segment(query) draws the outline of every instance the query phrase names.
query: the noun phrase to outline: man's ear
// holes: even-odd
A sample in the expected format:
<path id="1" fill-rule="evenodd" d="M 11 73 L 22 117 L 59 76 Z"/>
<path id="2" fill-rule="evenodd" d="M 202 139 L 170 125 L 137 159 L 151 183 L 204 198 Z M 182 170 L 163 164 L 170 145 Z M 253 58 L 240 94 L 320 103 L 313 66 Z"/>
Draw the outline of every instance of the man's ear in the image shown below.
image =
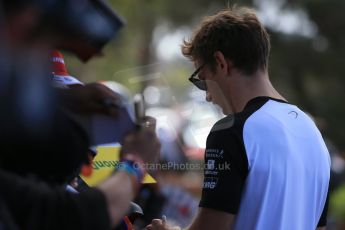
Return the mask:
<path id="1" fill-rule="evenodd" d="M 221 51 L 216 51 L 214 54 L 214 55 L 217 65 L 218 70 L 225 74 L 225 75 L 229 75 L 233 67 L 232 61 L 226 58 Z"/>

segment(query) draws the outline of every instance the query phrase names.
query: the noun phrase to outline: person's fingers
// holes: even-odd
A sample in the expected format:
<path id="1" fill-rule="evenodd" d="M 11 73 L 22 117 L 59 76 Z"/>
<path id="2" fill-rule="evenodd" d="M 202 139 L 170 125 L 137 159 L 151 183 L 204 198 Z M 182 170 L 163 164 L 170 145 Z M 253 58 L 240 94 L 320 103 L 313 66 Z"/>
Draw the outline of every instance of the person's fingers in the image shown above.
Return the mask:
<path id="1" fill-rule="evenodd" d="M 155 141 L 156 137 L 156 133 L 151 130 L 141 129 L 143 130 L 134 131 L 128 134 L 127 135 L 124 140 L 127 142 L 140 142 Z"/>
<path id="2" fill-rule="evenodd" d="M 153 228 L 151 224 L 149 225 L 147 225 L 146 228 L 148 230 L 152 230 Z"/>
<path id="3" fill-rule="evenodd" d="M 143 129 L 147 129 L 153 131 L 151 132 L 155 132 L 156 126 L 156 119 L 152 117 L 148 116 L 145 116 L 142 121 L 141 127 L 142 125 Z"/>
<path id="4" fill-rule="evenodd" d="M 88 110 L 92 113 L 98 113 L 108 115 L 114 117 L 116 117 L 117 116 L 119 112 L 119 108 L 118 108 L 114 106 L 108 106 L 100 102 L 95 101 L 91 101 L 89 104 L 89 106 Z"/>
<path id="5" fill-rule="evenodd" d="M 160 219 L 153 219 L 151 223 L 153 227 L 154 226 L 161 226 L 162 224 L 162 220 Z"/>
<path id="6" fill-rule="evenodd" d="M 126 143 L 131 143 L 137 140 L 137 136 L 136 132 L 131 132 L 127 134 L 124 138 L 123 142 Z"/>
<path id="7" fill-rule="evenodd" d="M 107 114 L 111 116 L 116 117 L 118 116 L 118 111 L 119 113 L 118 109 L 114 108 L 110 108 L 107 110 Z"/>
<path id="8" fill-rule="evenodd" d="M 102 112 L 111 116 L 117 116 L 121 107 L 118 101 L 108 98 L 106 98 L 102 100 L 101 105 L 103 109 L 103 111 Z"/>
<path id="9" fill-rule="evenodd" d="M 164 215 L 162 215 L 162 224 L 165 225 L 167 220 L 167 217 Z"/>
<path id="10" fill-rule="evenodd" d="M 113 91 L 107 87 L 99 83 L 94 83 L 93 88 L 93 94 L 95 98 L 103 103 L 107 103 L 110 106 L 118 106 L 120 102 L 120 95 Z"/>
<path id="11" fill-rule="evenodd" d="M 159 158 L 159 156 L 161 145 L 158 139 L 156 133 L 151 130 L 140 129 L 130 133 L 125 136 L 122 143 L 123 143 L 120 153 L 121 158 L 122 157 L 126 156 L 127 153 L 135 154 L 142 158 L 143 161 L 147 163 L 151 163 L 156 162 Z"/>
<path id="12" fill-rule="evenodd" d="M 94 83 L 96 84 L 95 88 L 98 92 L 97 93 L 101 96 L 105 97 L 106 98 L 115 99 L 119 99 L 119 94 L 111 90 L 111 89 L 104 85 L 99 83 Z"/>
<path id="13" fill-rule="evenodd" d="M 90 90 L 91 97 L 90 100 L 93 105 L 94 109 L 98 112 L 105 114 L 112 115 L 116 115 L 120 106 L 120 96 L 116 93 L 111 90 L 107 87 L 99 83 L 91 83 L 87 85 L 86 84 L 87 89 L 85 90 Z"/>

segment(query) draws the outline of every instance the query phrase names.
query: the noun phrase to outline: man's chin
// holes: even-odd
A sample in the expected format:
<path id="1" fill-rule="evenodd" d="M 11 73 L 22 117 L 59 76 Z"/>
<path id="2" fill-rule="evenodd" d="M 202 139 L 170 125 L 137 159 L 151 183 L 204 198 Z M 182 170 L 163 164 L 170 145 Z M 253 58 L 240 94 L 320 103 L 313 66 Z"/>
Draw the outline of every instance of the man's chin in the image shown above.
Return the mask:
<path id="1" fill-rule="evenodd" d="M 227 116 L 228 115 L 232 114 L 234 112 L 230 109 L 219 105 L 220 104 L 215 104 L 216 106 L 220 108 L 223 114 Z"/>
<path id="2" fill-rule="evenodd" d="M 223 108 L 221 108 L 223 115 L 227 116 L 227 115 L 231 114 L 229 113 L 231 112 Z"/>

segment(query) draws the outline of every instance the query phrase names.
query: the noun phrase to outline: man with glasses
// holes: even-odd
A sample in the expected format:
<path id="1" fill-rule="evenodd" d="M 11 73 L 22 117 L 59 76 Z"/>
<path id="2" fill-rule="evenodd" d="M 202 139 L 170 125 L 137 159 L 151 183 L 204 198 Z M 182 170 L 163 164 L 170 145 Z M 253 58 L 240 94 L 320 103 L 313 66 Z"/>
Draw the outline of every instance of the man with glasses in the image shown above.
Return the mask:
<path id="1" fill-rule="evenodd" d="M 185 41 L 181 52 L 195 63 L 196 70 L 189 79 L 198 88 L 206 91 L 206 100 L 219 105 L 227 116 L 216 123 L 208 136 L 205 157 L 204 181 L 199 213 L 189 229 L 228 229 L 250 230 L 255 229 L 286 229 L 303 230 L 324 229 L 326 224 L 328 190 L 330 174 L 330 160 L 328 151 L 320 133 L 311 119 L 297 107 L 287 102 L 273 87 L 268 76 L 268 60 L 270 48 L 269 36 L 252 9 L 245 8 L 234 8 L 225 10 L 204 19 L 189 41 Z M 171 228 L 162 220 L 154 219 L 147 229 L 178 229 L 178 227 Z"/>

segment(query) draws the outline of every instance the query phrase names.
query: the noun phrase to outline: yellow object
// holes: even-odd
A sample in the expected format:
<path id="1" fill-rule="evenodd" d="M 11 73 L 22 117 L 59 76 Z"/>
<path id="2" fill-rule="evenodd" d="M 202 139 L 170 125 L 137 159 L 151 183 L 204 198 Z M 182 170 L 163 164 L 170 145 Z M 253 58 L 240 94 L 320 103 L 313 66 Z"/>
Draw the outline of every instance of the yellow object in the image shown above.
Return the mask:
<path id="1" fill-rule="evenodd" d="M 97 147 L 97 154 L 95 158 L 93 160 L 93 171 L 91 175 L 87 177 L 80 175 L 83 180 L 90 186 L 94 186 L 98 184 L 110 176 L 110 175 L 114 170 L 116 166 L 119 162 L 119 155 L 121 147 L 120 145 L 114 145 L 110 146 L 101 146 Z M 144 178 L 143 183 L 147 184 L 148 183 L 156 183 L 155 179 L 147 173 Z"/>

